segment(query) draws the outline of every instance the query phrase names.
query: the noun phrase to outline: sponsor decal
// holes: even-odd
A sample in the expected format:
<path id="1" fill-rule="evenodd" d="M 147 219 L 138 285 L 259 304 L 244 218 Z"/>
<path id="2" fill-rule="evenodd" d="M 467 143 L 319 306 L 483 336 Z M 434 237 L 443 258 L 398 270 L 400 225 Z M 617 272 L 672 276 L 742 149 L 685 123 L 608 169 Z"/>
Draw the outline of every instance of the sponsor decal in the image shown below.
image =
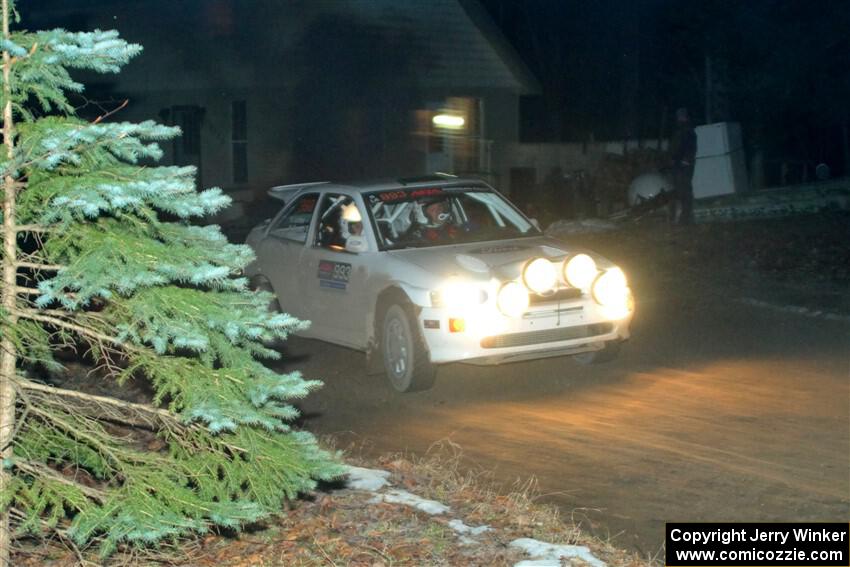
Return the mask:
<path id="1" fill-rule="evenodd" d="M 349 281 L 352 267 L 351 264 L 326 260 L 320 260 L 317 275 L 320 287 L 324 288 L 345 290 Z"/>
<path id="2" fill-rule="evenodd" d="M 439 196 L 444 194 L 444 191 L 440 188 L 423 188 L 410 191 L 409 194 L 410 198 L 416 198 L 432 196 Z"/>
<path id="3" fill-rule="evenodd" d="M 370 201 L 375 202 L 391 203 L 416 199 L 424 197 L 441 196 L 446 194 L 442 188 L 422 188 L 411 190 L 396 190 L 386 191 L 370 195 Z"/>

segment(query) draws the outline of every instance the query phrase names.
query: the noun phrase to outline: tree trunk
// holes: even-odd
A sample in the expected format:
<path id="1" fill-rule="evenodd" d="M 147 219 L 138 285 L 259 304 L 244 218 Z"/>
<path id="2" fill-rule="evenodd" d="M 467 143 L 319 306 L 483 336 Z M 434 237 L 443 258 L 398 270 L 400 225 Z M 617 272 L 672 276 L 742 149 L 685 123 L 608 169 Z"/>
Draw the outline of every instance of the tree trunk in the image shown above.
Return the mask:
<path id="1" fill-rule="evenodd" d="M 704 58 L 705 63 L 704 67 L 705 73 L 705 123 L 710 125 L 713 121 L 713 88 L 714 88 L 712 72 L 712 60 L 710 55 L 706 54 Z"/>
<path id="2" fill-rule="evenodd" d="M 15 426 L 15 391 L 13 382 L 16 368 L 16 353 L 15 346 L 8 334 L 8 328 L 14 325 L 15 320 L 13 314 L 16 301 L 16 210 L 16 181 L 11 175 L 5 175 L 3 187 L 3 248 L 2 289 L 0 289 L 0 304 L 6 313 L 6 321 L 7 327 L 0 342 L 0 457 L 4 461 L 0 466 L 0 493 L 7 490 L 12 478 L 10 470 L 5 464 L 11 460 L 13 455 L 12 443 Z M 14 149 L 10 78 L 11 61 L 10 52 L 3 50 L 3 91 L 6 101 L 3 111 L 3 135 L 7 156 L 11 161 Z M 11 543 L 9 519 L 9 509 L 0 510 L 0 565 L 11 565 L 10 559 Z M 2 31 L 4 39 L 9 40 L 9 0 L 2 0 Z"/>

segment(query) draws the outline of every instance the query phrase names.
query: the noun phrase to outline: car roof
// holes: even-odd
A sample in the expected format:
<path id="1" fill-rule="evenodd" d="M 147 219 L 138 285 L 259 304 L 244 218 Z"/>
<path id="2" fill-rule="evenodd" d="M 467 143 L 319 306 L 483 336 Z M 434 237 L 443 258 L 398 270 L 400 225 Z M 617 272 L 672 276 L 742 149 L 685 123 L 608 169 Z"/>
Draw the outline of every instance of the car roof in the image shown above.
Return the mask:
<path id="1" fill-rule="evenodd" d="M 443 187 L 456 187 L 467 186 L 491 187 L 484 181 L 477 178 L 464 178 L 446 174 L 435 174 L 412 177 L 354 182 L 332 182 L 328 181 L 301 183 L 288 185 L 276 186 L 268 190 L 271 196 L 279 199 L 288 198 L 304 190 L 337 190 L 356 193 L 406 188 L 427 187 L 433 187 L 436 183 Z"/>

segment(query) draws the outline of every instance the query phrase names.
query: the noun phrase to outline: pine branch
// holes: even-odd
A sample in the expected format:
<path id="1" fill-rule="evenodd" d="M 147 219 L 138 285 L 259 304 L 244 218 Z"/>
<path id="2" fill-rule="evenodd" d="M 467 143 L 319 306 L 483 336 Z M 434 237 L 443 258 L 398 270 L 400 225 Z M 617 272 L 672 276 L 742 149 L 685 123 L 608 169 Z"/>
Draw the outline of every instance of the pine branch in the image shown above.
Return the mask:
<path id="1" fill-rule="evenodd" d="M 124 109 L 128 105 L 129 101 L 128 99 L 125 99 L 119 106 L 97 117 L 91 124 L 97 124 Z"/>
<path id="2" fill-rule="evenodd" d="M 28 515 L 24 510 L 14 507 L 9 507 L 9 514 L 11 518 L 19 523 L 23 523 L 28 519 Z M 55 533 L 58 535 L 62 534 L 65 537 L 67 537 L 67 530 L 51 526 L 46 521 L 42 520 L 38 523 L 40 523 L 45 532 Z M 31 537 L 30 534 L 22 533 L 24 534 L 16 534 L 14 537 L 18 538 Z"/>
<path id="3" fill-rule="evenodd" d="M 40 310 L 26 309 L 13 309 L 15 315 L 21 318 L 36 321 L 67 330 L 72 331 L 82 336 L 100 343 L 108 343 L 128 351 L 140 351 L 145 350 L 138 347 L 92 329 L 52 316 L 42 315 Z"/>
<path id="4" fill-rule="evenodd" d="M 70 131 L 76 135 L 66 135 L 67 139 L 78 139 L 78 141 L 65 147 L 54 147 L 44 150 L 38 146 L 27 149 L 25 157 L 15 163 L 15 168 L 21 170 L 29 169 L 35 166 L 49 162 L 51 158 L 59 158 L 73 154 L 90 153 L 98 149 L 111 147 L 114 154 L 115 149 L 114 142 L 118 140 L 129 142 L 138 149 L 151 148 L 144 145 L 142 139 L 152 139 L 166 135 L 146 132 L 145 129 L 158 128 L 165 130 L 176 130 L 176 127 L 171 127 L 156 125 L 152 120 L 137 124 L 121 123 L 110 123 L 104 124 L 97 121 L 77 123 Z M 157 145 L 154 150 L 147 156 L 158 160 L 161 155 L 161 151 Z M 130 127 L 132 131 L 116 132 L 110 134 L 109 130 L 117 130 L 121 126 Z M 81 134 L 90 134 L 91 139 L 87 139 Z M 128 161 L 134 161 L 125 156 Z"/>
<path id="5" fill-rule="evenodd" d="M 47 271 L 57 271 L 66 268 L 67 266 L 55 264 L 43 264 L 34 262 L 22 261 L 17 261 L 15 264 L 18 269 L 29 269 Z"/>
<path id="6" fill-rule="evenodd" d="M 23 225 L 17 225 L 12 228 L 17 233 L 27 232 L 30 233 L 46 233 L 51 231 L 52 229 L 48 227 L 43 225 L 33 224 L 27 224 Z"/>
<path id="7" fill-rule="evenodd" d="M 148 405 L 124 401 L 118 399 L 50 386 L 19 377 L 13 381 L 17 388 L 27 391 L 30 396 L 43 403 L 71 403 L 77 408 L 100 419 L 122 423 L 133 426 L 154 430 L 164 427 L 171 429 L 185 429 L 185 426 L 178 421 L 175 415 L 168 411 Z M 58 397 L 63 398 L 66 402 L 56 402 L 49 399 Z"/>
<path id="8" fill-rule="evenodd" d="M 41 417 L 45 424 L 53 428 L 61 430 L 70 437 L 88 444 L 93 449 L 113 463 L 116 469 L 121 470 L 127 464 L 129 454 L 114 446 L 110 446 L 107 440 L 96 435 L 87 430 L 64 419 L 56 412 L 47 410 L 34 404 L 29 404 L 29 409 L 32 414 Z M 66 415 L 70 415 L 67 408 L 63 408 Z M 122 458 L 115 451 L 119 452 L 126 457 Z"/>
<path id="9" fill-rule="evenodd" d="M 47 385 L 35 382 L 23 377 L 18 377 L 14 381 L 16 387 L 26 393 L 28 399 L 43 406 L 52 405 L 68 411 L 71 404 L 74 409 L 100 420 L 113 422 L 146 429 L 153 431 L 167 430 L 171 439 L 182 444 L 189 443 L 191 432 L 200 432 L 206 435 L 210 434 L 207 429 L 197 424 L 186 425 L 179 420 L 178 416 L 167 410 L 147 405 Z M 215 442 L 235 454 L 246 453 L 246 449 L 230 443 L 219 437 Z"/>
<path id="10" fill-rule="evenodd" d="M 44 532 L 53 534 L 69 549 L 73 552 L 77 559 L 77 562 L 80 567 L 85 567 L 89 566 L 96 567 L 101 564 L 86 560 L 81 551 L 66 529 L 51 525 L 47 522 L 41 519 L 40 523 Z M 24 523 L 28 518 L 27 514 L 23 511 L 14 507 L 10 507 L 9 512 L 12 519 L 19 523 Z M 27 533 L 13 536 L 16 538 L 29 537 Z"/>
<path id="11" fill-rule="evenodd" d="M 56 482 L 70 486 L 78 490 L 85 495 L 101 504 L 106 501 L 107 495 L 102 491 L 97 489 L 75 481 L 53 469 L 35 461 L 16 459 L 13 465 L 18 469 L 32 475 L 48 479 L 51 481 Z"/>
<path id="12" fill-rule="evenodd" d="M 28 253 L 20 252 L 17 259 L 20 261 L 35 263 L 49 263 L 44 258 L 43 252 L 40 248 L 34 251 L 35 252 Z M 38 239 L 38 243 L 39 247 L 42 245 L 40 237 L 36 235 L 35 239 Z"/>
<path id="13" fill-rule="evenodd" d="M 15 294 L 32 295 L 41 295 L 41 291 L 37 289 L 20 286 L 15 286 L 14 289 Z"/>

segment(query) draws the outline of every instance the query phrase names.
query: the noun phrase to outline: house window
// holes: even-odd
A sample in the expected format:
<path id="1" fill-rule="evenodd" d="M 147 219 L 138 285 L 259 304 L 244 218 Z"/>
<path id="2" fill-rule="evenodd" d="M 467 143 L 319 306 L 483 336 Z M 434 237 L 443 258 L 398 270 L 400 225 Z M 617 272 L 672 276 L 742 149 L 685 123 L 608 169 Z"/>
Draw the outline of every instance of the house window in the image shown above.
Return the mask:
<path id="1" fill-rule="evenodd" d="M 233 183 L 244 183 L 248 181 L 247 138 L 247 110 L 245 101 L 234 101 L 232 104 L 232 156 L 233 178 Z"/>
<path id="2" fill-rule="evenodd" d="M 201 124 L 204 114 L 204 109 L 198 106 L 186 105 L 178 105 L 165 110 L 160 114 L 173 124 L 180 127 L 182 132 L 181 136 L 174 138 L 173 143 L 173 157 L 175 165 L 198 165 L 201 152 Z"/>

